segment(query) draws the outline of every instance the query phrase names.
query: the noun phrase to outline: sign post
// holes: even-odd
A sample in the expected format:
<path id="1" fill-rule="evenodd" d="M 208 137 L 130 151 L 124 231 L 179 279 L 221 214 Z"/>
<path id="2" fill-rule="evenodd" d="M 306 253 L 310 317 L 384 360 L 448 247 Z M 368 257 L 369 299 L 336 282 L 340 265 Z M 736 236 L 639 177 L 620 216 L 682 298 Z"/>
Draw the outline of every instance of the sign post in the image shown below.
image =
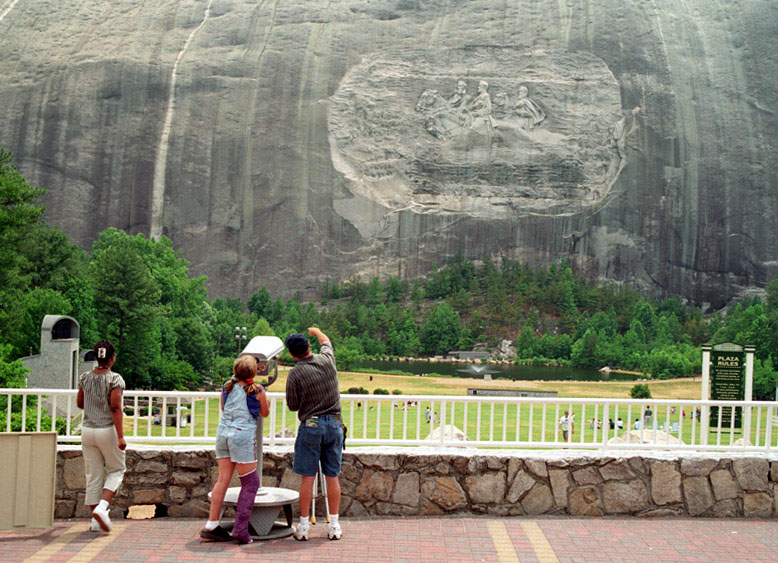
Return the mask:
<path id="1" fill-rule="evenodd" d="M 703 359 L 702 371 L 703 377 L 702 399 L 706 400 L 710 392 L 710 400 L 735 401 L 750 401 L 752 397 L 753 375 L 753 360 L 754 348 L 750 346 L 743 347 L 729 342 L 711 347 L 707 345 L 702 347 Z M 750 436 L 751 416 L 751 407 L 740 408 L 732 407 L 711 407 L 709 417 L 705 407 L 703 407 L 704 433 L 706 439 L 710 425 L 720 427 L 744 428 L 744 437 Z"/>
<path id="2" fill-rule="evenodd" d="M 701 367 L 702 373 L 701 400 L 706 402 L 709 398 L 710 380 L 710 365 L 711 345 L 702 345 L 702 363 Z M 703 404 L 700 419 L 700 438 L 699 443 L 703 445 L 707 445 L 708 437 L 708 406 Z M 693 418 L 697 414 L 693 412 L 691 414 Z"/>

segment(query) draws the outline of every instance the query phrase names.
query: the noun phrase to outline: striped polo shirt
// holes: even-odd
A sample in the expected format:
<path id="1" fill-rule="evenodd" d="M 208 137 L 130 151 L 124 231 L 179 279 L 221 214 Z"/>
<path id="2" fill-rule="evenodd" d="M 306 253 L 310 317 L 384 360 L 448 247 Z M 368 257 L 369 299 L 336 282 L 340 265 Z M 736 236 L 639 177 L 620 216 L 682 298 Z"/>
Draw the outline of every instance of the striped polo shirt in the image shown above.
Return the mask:
<path id="1" fill-rule="evenodd" d="M 97 374 L 91 371 L 79 375 L 79 389 L 83 389 L 84 399 L 84 409 L 82 426 L 90 428 L 105 428 L 114 425 L 110 406 L 110 394 L 112 390 L 118 388 L 125 390 L 125 382 L 119 374 L 112 371 Z"/>
<path id="2" fill-rule="evenodd" d="M 323 343 L 321 347 L 321 353 L 298 360 L 296 365 L 289 372 L 286 388 L 286 400 L 290 411 L 298 411 L 298 419 L 303 422 L 315 416 L 340 414 L 340 396 L 333 348 L 330 343 Z"/>

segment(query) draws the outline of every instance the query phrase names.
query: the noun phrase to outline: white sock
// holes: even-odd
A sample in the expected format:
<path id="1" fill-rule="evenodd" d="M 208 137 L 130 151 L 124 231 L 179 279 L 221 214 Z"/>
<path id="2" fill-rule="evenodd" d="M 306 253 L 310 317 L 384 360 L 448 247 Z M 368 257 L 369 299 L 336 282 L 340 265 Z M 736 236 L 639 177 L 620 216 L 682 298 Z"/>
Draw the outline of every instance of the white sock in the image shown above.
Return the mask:
<path id="1" fill-rule="evenodd" d="M 299 523 L 302 526 L 308 526 L 309 524 L 309 517 L 302 517 L 301 515 Z"/>
<path id="2" fill-rule="evenodd" d="M 219 521 L 210 521 L 210 520 L 206 522 L 205 527 L 206 530 L 211 531 L 217 528 L 219 524 Z"/>
<path id="3" fill-rule="evenodd" d="M 338 519 L 339 515 L 337 514 L 330 514 L 330 524 L 333 525 L 333 526 L 338 524 Z"/>
<path id="4" fill-rule="evenodd" d="M 99 502 L 97 509 L 98 508 L 102 508 L 100 509 L 106 510 L 108 509 L 109 503 L 107 500 L 103 499 Z"/>

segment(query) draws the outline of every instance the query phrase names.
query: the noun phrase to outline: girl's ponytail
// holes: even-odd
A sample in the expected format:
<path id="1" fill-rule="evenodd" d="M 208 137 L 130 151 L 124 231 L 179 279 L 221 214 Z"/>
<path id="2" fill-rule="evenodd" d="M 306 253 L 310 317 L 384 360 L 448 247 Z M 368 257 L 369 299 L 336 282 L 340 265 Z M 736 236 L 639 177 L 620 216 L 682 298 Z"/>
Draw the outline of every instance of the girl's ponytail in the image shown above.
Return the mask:
<path id="1" fill-rule="evenodd" d="M 254 382 L 253 380 L 257 372 L 257 360 L 252 356 L 246 355 L 236 359 L 233 366 L 234 375 L 225 385 L 225 390 L 228 394 L 233 388 L 235 383 L 239 381 L 245 381 L 247 384 L 244 389 L 247 394 L 256 394 L 259 389 L 259 384 Z"/>

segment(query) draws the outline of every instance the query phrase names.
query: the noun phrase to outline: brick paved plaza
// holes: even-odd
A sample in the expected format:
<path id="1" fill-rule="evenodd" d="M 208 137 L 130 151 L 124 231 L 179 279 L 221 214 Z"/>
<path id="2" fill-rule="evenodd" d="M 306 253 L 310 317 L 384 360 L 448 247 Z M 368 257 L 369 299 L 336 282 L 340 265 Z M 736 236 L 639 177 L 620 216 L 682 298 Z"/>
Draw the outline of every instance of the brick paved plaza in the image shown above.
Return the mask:
<path id="1" fill-rule="evenodd" d="M 570 561 L 775 561 L 778 557 L 778 523 L 769 520 L 664 518 L 660 519 L 545 517 L 540 518 L 429 517 L 425 518 L 343 519 L 343 540 L 331 542 L 326 539 L 326 524 L 314 525 L 309 542 L 297 542 L 290 538 L 256 543 L 246 546 L 228 543 L 204 543 L 198 539 L 201 520 L 168 518 L 118 521 L 110 534 L 88 532 L 88 520 L 58 520 L 52 528 L 0 531 L 0 559 L 4 561 L 114 561 L 147 562 L 247 559 L 256 560 L 325 562 L 330 561 Z"/>

